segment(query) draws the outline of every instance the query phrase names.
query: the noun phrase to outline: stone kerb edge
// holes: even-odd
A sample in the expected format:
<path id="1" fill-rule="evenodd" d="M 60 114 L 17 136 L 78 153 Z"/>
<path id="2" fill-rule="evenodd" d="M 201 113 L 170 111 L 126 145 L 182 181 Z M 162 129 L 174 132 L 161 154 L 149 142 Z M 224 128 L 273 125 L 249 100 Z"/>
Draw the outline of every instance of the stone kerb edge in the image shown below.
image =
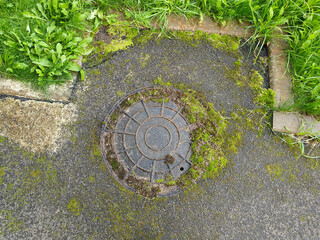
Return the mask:
<path id="1" fill-rule="evenodd" d="M 268 48 L 269 52 L 269 67 L 270 87 L 276 93 L 275 102 L 276 107 L 293 101 L 293 97 L 291 93 L 291 82 L 292 78 L 286 69 L 287 59 L 287 55 L 285 51 L 287 47 L 287 43 L 283 40 L 278 38 L 273 38 Z M 231 35 L 239 37 L 248 38 L 252 35 L 252 31 L 249 31 L 245 28 L 250 25 L 244 21 L 241 25 L 238 21 L 228 22 L 225 27 L 207 18 L 200 22 L 196 19 L 191 19 L 187 20 L 186 18 L 177 16 L 169 16 L 167 27 L 169 30 L 182 31 L 195 31 L 200 30 L 207 33 L 215 33 L 223 35 Z M 315 119 L 314 117 L 292 112 L 283 112 L 273 111 L 273 131 L 282 132 L 291 134 L 306 133 L 320 136 L 320 122 Z"/>
<path id="2" fill-rule="evenodd" d="M 71 94 L 76 82 L 78 74 L 77 72 L 72 72 L 72 78 L 65 83 L 61 85 L 52 85 L 48 87 L 47 91 L 47 95 L 41 91 L 37 91 L 32 88 L 31 83 L 28 83 L 10 79 L 6 78 L 0 78 L 0 95 L 4 95 L 13 96 L 32 99 L 35 100 L 44 100 L 64 102 L 68 102 L 71 96 Z M 82 55 L 75 62 L 82 66 Z"/>
<path id="3" fill-rule="evenodd" d="M 287 43 L 283 40 L 278 38 L 272 38 L 269 48 L 269 67 L 270 85 L 272 90 L 276 92 L 275 102 L 275 106 L 278 107 L 282 105 L 289 104 L 293 103 L 293 96 L 291 92 L 291 85 L 292 79 L 290 75 L 286 69 L 287 59 L 287 55 L 285 51 L 288 47 Z M 273 131 L 282 132 L 292 134 L 297 134 L 301 133 L 315 135 L 320 136 L 320 122 L 316 120 L 316 118 L 312 116 L 309 116 L 295 112 L 285 112 L 273 111 Z"/>
<path id="4" fill-rule="evenodd" d="M 269 52 L 269 65 L 270 87 L 276 93 L 275 102 L 276 107 L 294 100 L 291 93 L 291 76 L 286 70 L 287 57 L 285 51 L 287 46 L 285 41 L 277 38 L 273 38 L 268 48 Z M 223 35 L 231 35 L 239 37 L 249 38 L 253 32 L 247 30 L 248 23 L 244 22 L 241 24 L 236 21 L 229 21 L 224 28 L 221 24 L 215 22 L 211 19 L 206 18 L 202 21 L 195 19 L 188 19 L 179 16 L 171 15 L 168 19 L 167 29 L 178 31 L 195 31 L 199 30 L 208 33 L 215 33 Z M 320 135 L 320 122 L 313 117 L 290 112 L 281 112 L 273 111 L 273 130 L 275 131 L 296 134 L 307 131 L 312 134 Z M 11 95 L 41 100 L 48 100 L 48 98 L 44 93 L 36 92 L 32 89 L 31 84 L 21 82 L 8 79 L 0 79 L 0 94 L 5 95 Z M 60 86 L 50 86 L 48 90 L 49 100 L 67 102 L 69 99 L 77 78 L 77 74 L 73 73 L 71 80 Z M 82 57 L 76 61 L 81 67 L 82 63 Z M 152 27 L 157 27 L 154 23 Z"/>

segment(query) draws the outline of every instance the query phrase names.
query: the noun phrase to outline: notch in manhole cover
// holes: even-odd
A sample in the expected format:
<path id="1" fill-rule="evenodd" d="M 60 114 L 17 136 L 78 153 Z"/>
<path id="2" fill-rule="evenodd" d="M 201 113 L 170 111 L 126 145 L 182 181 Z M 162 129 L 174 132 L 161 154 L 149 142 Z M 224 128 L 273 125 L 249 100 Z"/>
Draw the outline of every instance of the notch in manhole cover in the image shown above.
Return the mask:
<path id="1" fill-rule="evenodd" d="M 122 99 L 116 104 L 106 118 L 101 140 L 102 153 L 106 160 L 109 170 L 113 175 L 122 185 L 147 197 L 164 196 L 182 190 L 176 183 L 178 179 L 189 170 L 192 164 L 190 159 L 192 154 L 189 125 L 187 119 L 183 113 L 183 107 L 180 100 L 183 95 L 183 92 L 170 88 L 150 88 L 141 90 Z"/>

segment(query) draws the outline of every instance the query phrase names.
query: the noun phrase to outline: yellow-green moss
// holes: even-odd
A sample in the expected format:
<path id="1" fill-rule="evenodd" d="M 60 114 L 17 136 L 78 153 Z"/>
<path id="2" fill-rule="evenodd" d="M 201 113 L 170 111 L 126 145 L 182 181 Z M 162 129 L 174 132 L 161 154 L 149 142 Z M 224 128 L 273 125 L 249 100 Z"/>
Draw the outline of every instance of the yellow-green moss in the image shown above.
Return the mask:
<path id="1" fill-rule="evenodd" d="M 126 94 L 124 93 L 119 90 L 120 91 L 116 91 L 117 96 L 120 97 L 122 97 Z"/>
<path id="2" fill-rule="evenodd" d="M 3 181 L 2 177 L 5 176 L 5 171 L 9 168 L 5 167 L 1 167 L 0 170 L 0 183 L 1 185 Z"/>
<path id="3" fill-rule="evenodd" d="M 8 162 L 4 162 L 5 166 L 0 168 L 0 175 L 1 179 L 0 182 L 5 182 L 6 184 L 2 185 L 4 193 L 5 191 L 6 193 L 4 201 L 15 203 L 17 206 L 21 207 L 30 201 L 30 194 L 37 194 L 41 191 L 41 197 L 49 204 L 56 202 L 61 197 L 61 193 L 63 190 L 63 183 L 57 179 L 57 172 L 54 163 L 54 158 L 50 157 L 46 157 L 30 152 L 18 147 L 15 147 L 11 154 L 14 160 L 15 155 L 19 156 L 17 161 L 12 160 Z M 22 229 L 24 222 L 13 217 L 15 213 L 6 209 L 1 209 L 1 215 L 5 218 L 4 227 L 7 231 L 18 231 Z M 21 164 L 20 157 L 23 156 L 25 160 Z"/>
<path id="4" fill-rule="evenodd" d="M 205 40 L 209 42 L 213 47 L 221 50 L 226 52 L 236 54 L 238 57 L 238 51 L 240 43 L 240 38 L 234 37 L 236 36 L 223 35 L 212 33 L 214 34 L 208 34 L 201 31 L 192 32 L 190 31 L 178 31 L 170 33 L 176 38 L 180 40 L 184 40 L 192 46 L 197 47 L 202 40 Z"/>
<path id="5" fill-rule="evenodd" d="M 228 123 L 227 121 L 220 112 L 216 111 L 213 104 L 207 102 L 203 94 L 192 89 L 187 88 L 184 86 L 177 85 L 167 82 L 162 81 L 161 76 L 154 80 L 155 83 L 162 86 L 172 86 L 180 88 L 181 86 L 184 90 L 184 95 L 181 100 L 182 103 L 185 107 L 184 112 L 190 123 L 197 123 L 197 125 L 202 126 L 192 132 L 192 147 L 193 153 L 191 160 L 193 164 L 192 167 L 187 174 L 178 179 L 177 183 L 184 186 L 192 184 L 203 172 L 203 178 L 218 176 L 226 166 L 228 162 L 222 147 L 224 140 Z M 168 179 L 166 185 L 175 183 L 172 179 Z"/>
<path id="6" fill-rule="evenodd" d="M 145 54 L 141 53 L 140 56 L 140 58 L 139 58 L 142 68 L 146 67 L 146 66 L 149 62 L 150 56 L 149 54 Z"/>
<path id="7" fill-rule="evenodd" d="M 89 179 L 89 183 L 93 183 L 97 181 L 96 180 L 94 176 L 92 175 L 90 175 L 88 181 Z"/>
<path id="8" fill-rule="evenodd" d="M 22 229 L 23 227 L 23 222 L 20 220 L 14 217 L 12 211 L 10 211 L 2 209 L 1 212 L 0 211 L 2 217 L 4 217 L 5 224 L 5 228 L 1 229 L 0 230 L 0 235 L 2 235 L 6 232 L 16 232 Z"/>
<path id="9" fill-rule="evenodd" d="M 256 96 L 255 95 L 254 101 L 260 105 L 261 105 L 268 108 L 273 108 L 275 103 L 275 93 L 272 89 L 268 89 L 262 88 L 263 81 L 263 77 L 260 75 L 258 71 L 252 70 L 251 72 L 249 85 L 252 90 L 254 91 Z"/>
<path id="10" fill-rule="evenodd" d="M 172 186 L 176 184 L 176 181 L 173 180 L 171 181 L 166 182 L 167 187 L 168 186 Z"/>
<path id="11" fill-rule="evenodd" d="M 80 215 L 81 211 L 81 205 L 80 201 L 76 198 L 75 197 L 70 199 L 67 205 L 68 210 L 74 215 L 76 216 Z"/>
<path id="12" fill-rule="evenodd" d="M 94 65 L 99 64 L 109 55 L 116 52 L 121 50 L 125 50 L 134 45 L 141 44 L 146 42 L 153 38 L 154 33 L 150 31 L 139 32 L 136 28 L 133 28 L 129 26 L 125 26 L 122 22 L 118 22 L 109 26 L 105 33 L 111 38 L 111 42 L 107 43 L 103 41 L 95 41 L 91 44 L 94 46 L 94 50 L 91 55 L 84 58 L 83 62 L 88 62 Z"/>
<path id="13" fill-rule="evenodd" d="M 267 164 L 266 166 L 267 172 L 268 170 L 269 175 L 276 179 L 279 178 L 282 180 L 284 179 L 281 176 L 281 175 L 283 172 L 283 168 L 279 165 L 281 164 Z"/>
<path id="14" fill-rule="evenodd" d="M 1 136 L 0 137 L 0 143 L 4 142 L 6 139 L 5 137 Z"/>
<path id="15" fill-rule="evenodd" d="M 98 69 L 94 69 L 93 71 L 92 69 L 92 73 L 96 75 L 101 75 L 101 73 Z"/>
<path id="16" fill-rule="evenodd" d="M 93 147 L 92 154 L 93 156 L 98 157 L 102 157 L 100 146 L 101 145 L 94 145 Z"/>
<path id="17" fill-rule="evenodd" d="M 208 35 L 208 39 L 212 44 L 215 48 L 218 48 L 222 50 L 230 52 L 235 51 L 236 51 L 239 49 L 240 39 L 234 36 L 224 35 L 217 34 L 213 33 L 213 34 Z"/>

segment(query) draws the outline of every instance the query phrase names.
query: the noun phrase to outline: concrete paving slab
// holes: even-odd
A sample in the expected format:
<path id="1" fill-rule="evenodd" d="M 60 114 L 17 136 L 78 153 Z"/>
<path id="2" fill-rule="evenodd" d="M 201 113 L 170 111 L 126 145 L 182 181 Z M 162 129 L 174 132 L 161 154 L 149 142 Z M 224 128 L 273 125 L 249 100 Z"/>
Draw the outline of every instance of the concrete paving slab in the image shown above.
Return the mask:
<path id="1" fill-rule="evenodd" d="M 269 55 L 270 77 L 270 88 L 276 92 L 275 101 L 275 107 L 280 107 L 286 105 L 290 105 L 294 103 L 293 95 L 291 91 L 291 86 L 292 78 L 288 71 L 287 66 L 287 56 L 286 51 L 288 47 L 286 42 L 284 40 L 277 38 L 273 38 L 269 47 Z M 314 117 L 299 113 L 285 112 L 279 113 L 281 112 L 274 111 L 273 116 L 273 130 L 275 131 L 293 134 L 297 134 L 302 133 L 305 129 L 301 129 L 302 124 L 305 123 L 307 124 L 303 128 L 307 127 L 308 132 L 314 135 L 318 135 L 319 133 L 320 122 Z"/>
<path id="2" fill-rule="evenodd" d="M 0 136 L 5 136 L 24 147 L 34 152 L 40 151 L 55 151 L 57 147 L 57 143 L 56 142 L 61 133 L 61 125 L 66 124 L 74 120 L 76 115 L 74 103 L 65 105 L 61 103 L 53 103 L 34 101 L 35 100 L 23 101 L 7 97 L 4 99 L 0 99 Z"/>
<path id="3" fill-rule="evenodd" d="M 284 104 L 293 104 L 293 98 L 291 92 L 291 83 L 292 79 L 288 71 L 287 66 L 287 56 L 286 51 L 288 47 L 285 41 L 277 38 L 273 38 L 270 43 L 268 48 L 269 52 L 269 66 L 270 86 L 272 90 L 276 93 L 275 100 L 275 107 L 278 107 Z"/>
<path id="4" fill-rule="evenodd" d="M 315 118 L 311 116 L 307 116 L 296 113 L 276 112 L 276 110 L 273 114 L 273 130 L 279 132 L 302 134 L 304 133 L 306 134 L 310 134 L 316 136 L 320 136 L 320 122 Z"/>
<path id="5" fill-rule="evenodd" d="M 62 102 L 67 102 L 71 97 L 72 92 L 75 84 L 77 80 L 78 73 L 72 73 L 72 78 L 65 83 L 61 85 L 53 85 L 49 86 L 46 93 L 41 90 L 37 90 L 33 87 L 31 83 L 27 82 L 24 82 L 7 78 L 1 77 L 0 75 L 0 95 L 11 96 L 39 100 L 55 101 Z M 81 57 L 75 61 L 75 62 L 82 66 L 82 57 Z"/>

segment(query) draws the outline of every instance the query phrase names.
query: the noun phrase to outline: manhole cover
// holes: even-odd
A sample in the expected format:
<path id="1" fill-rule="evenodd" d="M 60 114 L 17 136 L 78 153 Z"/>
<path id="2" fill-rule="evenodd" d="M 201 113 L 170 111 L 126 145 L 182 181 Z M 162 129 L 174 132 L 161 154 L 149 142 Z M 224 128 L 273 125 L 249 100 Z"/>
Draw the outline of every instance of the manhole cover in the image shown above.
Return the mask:
<path id="1" fill-rule="evenodd" d="M 190 169 L 191 165 L 190 159 L 192 154 L 189 127 L 190 126 L 183 114 L 183 107 L 175 99 L 179 97 L 180 92 L 176 90 L 170 90 L 170 95 L 166 90 L 153 89 L 145 89 L 120 100 L 114 107 L 107 117 L 104 126 L 102 138 L 102 150 L 103 154 L 106 158 L 108 167 L 111 172 L 121 184 L 144 195 L 153 197 L 157 194 L 162 195 L 166 195 L 173 192 L 177 192 L 180 188 L 174 183 L 178 179 Z"/>

